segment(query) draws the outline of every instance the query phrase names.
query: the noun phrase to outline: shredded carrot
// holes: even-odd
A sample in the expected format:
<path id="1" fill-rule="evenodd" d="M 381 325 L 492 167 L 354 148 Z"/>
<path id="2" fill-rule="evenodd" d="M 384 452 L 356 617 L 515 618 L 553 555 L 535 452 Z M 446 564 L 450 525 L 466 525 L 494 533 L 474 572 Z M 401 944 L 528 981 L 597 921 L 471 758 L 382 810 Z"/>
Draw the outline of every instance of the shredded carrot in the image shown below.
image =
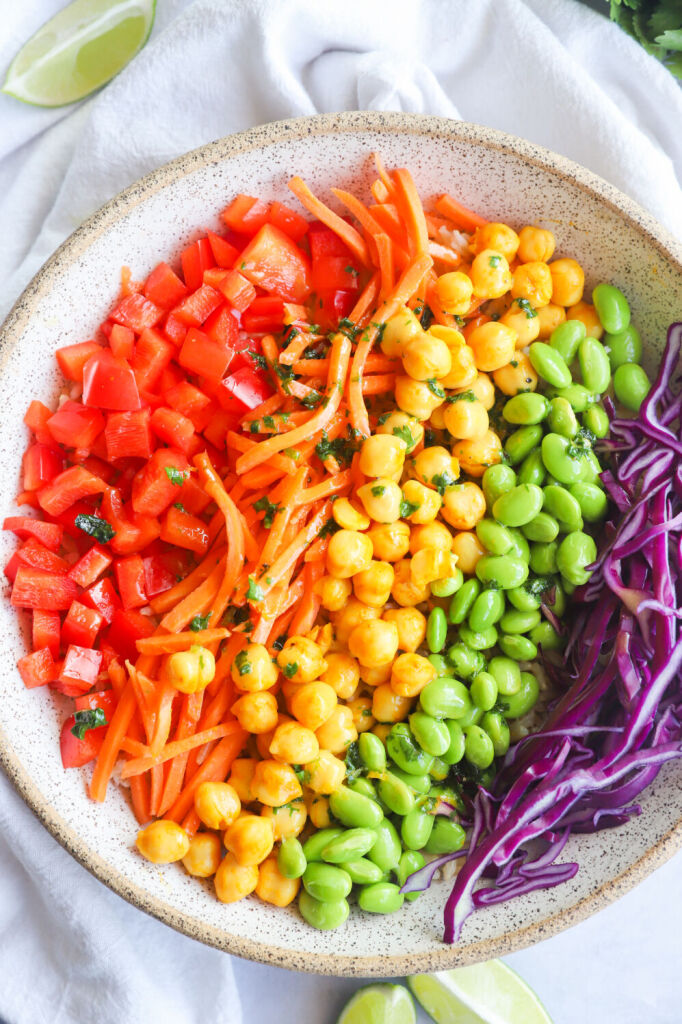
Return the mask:
<path id="1" fill-rule="evenodd" d="M 185 753 L 189 753 L 193 749 L 211 741 L 220 739 L 233 733 L 240 728 L 237 722 L 229 722 L 211 728 L 180 740 L 169 742 L 154 754 L 151 747 L 146 749 L 146 754 L 128 761 L 121 771 L 121 778 L 126 779 L 147 771 L 154 767 Z"/>
<path id="2" fill-rule="evenodd" d="M 435 203 L 436 210 L 444 217 L 450 220 L 454 225 L 458 229 L 468 233 L 472 232 L 478 227 L 482 226 L 487 223 L 486 220 L 460 203 L 448 194 L 443 194 Z"/>
<path id="3" fill-rule="evenodd" d="M 199 472 L 200 480 L 207 494 L 214 500 L 225 517 L 226 533 L 228 540 L 228 549 L 225 561 L 224 575 L 213 603 L 212 611 L 215 621 L 220 621 L 234 589 L 244 561 L 245 544 L 244 525 L 241 515 L 225 490 L 222 482 L 212 466 L 209 456 L 206 452 L 196 455 L 194 462 Z"/>
<path id="4" fill-rule="evenodd" d="M 177 604 L 162 618 L 160 626 L 168 632 L 178 632 L 184 629 L 195 616 L 203 616 L 211 608 L 224 574 L 224 567 L 227 559 L 224 555 L 210 574 L 200 585 Z"/>
<path id="5" fill-rule="evenodd" d="M 198 566 L 182 580 L 169 589 L 156 596 L 150 601 L 150 605 L 155 614 L 161 614 L 170 610 L 180 601 L 192 593 L 199 584 L 209 576 L 219 562 L 224 552 L 224 548 L 209 552 Z"/>
<path id="6" fill-rule="evenodd" d="M 227 629 L 220 628 L 191 631 L 167 635 L 157 635 L 135 641 L 138 651 L 143 654 L 164 654 L 187 650 L 194 645 L 202 646 L 214 641 L 224 639 L 229 635 Z"/>
<path id="7" fill-rule="evenodd" d="M 393 172 L 395 184 L 396 203 L 407 230 L 409 252 L 411 256 L 418 256 L 428 253 L 428 232 L 422 204 L 411 174 L 407 169 L 398 169 Z"/>
<path id="8" fill-rule="evenodd" d="M 375 166 L 381 182 L 388 197 L 392 197 L 395 191 L 395 187 L 393 182 L 383 163 L 381 156 L 378 152 L 374 152 L 372 155 Z"/>
<path id="9" fill-rule="evenodd" d="M 317 198 L 301 178 L 296 176 L 289 181 L 288 186 L 304 207 L 315 217 L 323 223 L 339 237 L 361 263 L 365 266 L 370 266 L 370 261 L 367 246 L 359 232 Z"/>
<path id="10" fill-rule="evenodd" d="M 333 476 L 329 477 L 313 487 L 302 490 L 295 498 L 296 504 L 308 504 L 328 497 L 333 494 L 337 494 L 346 488 L 350 486 L 351 478 L 349 471 L 343 471 Z"/>
<path id="11" fill-rule="evenodd" d="M 197 770 L 166 814 L 167 819 L 177 821 L 182 820 L 192 807 L 195 793 L 199 785 L 205 781 L 224 781 L 233 762 L 240 752 L 247 738 L 247 733 L 235 724 L 230 735 L 224 736 L 204 762 Z"/>
<path id="12" fill-rule="evenodd" d="M 258 406 L 246 413 L 239 422 L 244 423 L 256 419 L 260 419 L 266 415 L 270 415 L 280 409 L 284 403 L 284 397 L 280 394 L 274 394 Z"/>
<path id="13" fill-rule="evenodd" d="M 107 786 L 120 751 L 122 742 L 137 706 L 136 694 L 129 679 L 123 691 L 107 728 L 102 746 L 98 754 L 89 789 L 89 796 L 96 801 L 101 802 L 105 799 Z"/>
<path id="14" fill-rule="evenodd" d="M 380 286 L 380 273 L 377 271 L 368 282 L 358 299 L 350 314 L 349 318 L 353 323 L 361 325 L 367 315 L 378 299 Z"/>
<path id="15" fill-rule="evenodd" d="M 386 374 L 382 375 L 371 376 L 363 378 L 362 391 L 363 395 L 371 395 L 387 393 L 395 390 L 395 374 Z"/>

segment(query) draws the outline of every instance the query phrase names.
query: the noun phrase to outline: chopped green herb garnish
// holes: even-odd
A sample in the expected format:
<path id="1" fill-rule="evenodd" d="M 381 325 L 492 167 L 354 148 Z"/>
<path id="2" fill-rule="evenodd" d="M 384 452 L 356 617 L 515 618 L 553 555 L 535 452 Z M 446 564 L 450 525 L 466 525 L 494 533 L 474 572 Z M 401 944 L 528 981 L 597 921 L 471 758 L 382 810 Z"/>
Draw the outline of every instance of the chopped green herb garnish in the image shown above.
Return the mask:
<path id="1" fill-rule="evenodd" d="M 537 311 L 532 306 L 529 300 L 525 298 L 518 298 L 514 300 L 520 309 L 524 311 L 527 318 L 530 319 L 537 317 Z"/>
<path id="2" fill-rule="evenodd" d="M 356 432 L 352 428 L 348 428 L 347 437 L 340 437 L 333 440 L 329 441 L 326 431 L 322 430 L 322 438 L 317 444 L 315 448 L 315 452 L 322 462 L 331 457 L 335 458 L 339 465 L 349 465 L 355 452 L 360 448 L 354 436 Z"/>
<path id="3" fill-rule="evenodd" d="M 351 265 L 347 265 L 343 270 L 354 277 L 358 276 L 359 272 L 356 268 Z"/>
<path id="4" fill-rule="evenodd" d="M 287 663 L 282 670 L 284 675 L 289 679 L 292 679 L 294 675 L 298 672 L 299 666 L 297 662 Z"/>
<path id="5" fill-rule="evenodd" d="M 236 655 L 234 663 L 236 666 L 240 676 L 244 676 L 252 671 L 252 664 L 248 660 L 247 652 L 242 650 Z"/>
<path id="6" fill-rule="evenodd" d="M 392 434 L 400 438 L 406 443 L 408 452 L 415 446 L 416 440 L 409 427 L 405 424 L 397 426 L 394 426 L 392 430 Z"/>
<path id="7" fill-rule="evenodd" d="M 274 517 L 281 508 L 275 503 L 273 503 L 265 496 L 253 503 L 252 507 L 257 511 L 264 511 L 265 515 L 262 521 L 265 528 L 270 529 L 274 521 Z"/>
<path id="8" fill-rule="evenodd" d="M 429 389 L 435 396 L 441 399 L 445 399 L 445 392 L 435 379 L 436 378 L 431 378 L 426 381 L 426 383 Z"/>
<path id="9" fill-rule="evenodd" d="M 186 513 L 186 509 L 182 503 L 181 502 L 177 502 L 173 504 L 174 509 L 175 508 L 182 513 Z"/>
<path id="10" fill-rule="evenodd" d="M 502 257 L 499 255 L 493 255 L 489 257 L 489 267 L 496 268 L 500 264 Z"/>
<path id="11" fill-rule="evenodd" d="M 324 396 L 320 394 L 317 390 L 311 388 L 310 392 L 300 399 L 302 405 L 309 409 L 317 408 L 323 400 Z"/>
<path id="12" fill-rule="evenodd" d="M 333 518 L 330 518 L 322 527 L 318 535 L 319 538 L 324 538 L 332 535 L 340 529 L 340 528 Z"/>
<path id="13" fill-rule="evenodd" d="M 258 420 L 254 421 L 251 421 L 249 425 L 249 430 L 252 434 L 260 432 L 260 428 L 259 421 Z"/>
<path id="14" fill-rule="evenodd" d="M 188 477 L 190 471 L 182 471 L 173 466 L 165 466 L 165 472 L 171 484 L 178 486 L 182 486 L 185 481 Z"/>
<path id="15" fill-rule="evenodd" d="M 262 369 L 267 369 L 268 364 L 266 358 L 261 354 L 254 351 L 248 350 L 245 354 L 249 356 L 254 365 Z"/>
<path id="16" fill-rule="evenodd" d="M 109 724 L 102 708 L 98 707 L 94 709 L 76 711 L 74 715 L 74 724 L 70 731 L 77 739 L 83 741 L 86 732 Z"/>
<path id="17" fill-rule="evenodd" d="M 74 521 L 75 526 L 101 543 L 107 543 L 116 535 L 114 529 L 106 520 L 95 515 L 85 514 L 81 513 L 76 516 Z"/>
<path id="18" fill-rule="evenodd" d="M 407 518 L 420 508 L 420 503 L 413 503 L 403 497 L 400 504 L 400 518 Z"/>
<path id="19" fill-rule="evenodd" d="M 592 431 L 585 427 L 581 427 L 571 441 L 566 450 L 567 455 L 574 458 L 584 458 L 589 456 L 593 449 L 592 446 L 596 440 L 596 436 Z"/>
<path id="20" fill-rule="evenodd" d="M 205 616 L 197 615 L 192 618 L 189 625 L 190 630 L 196 632 L 204 630 L 208 628 L 208 624 L 212 613 L 208 612 Z"/>
<path id="21" fill-rule="evenodd" d="M 264 596 L 264 592 L 253 579 L 250 575 L 248 578 L 249 583 L 246 595 L 246 601 L 259 602 L 263 600 Z"/>
<path id="22" fill-rule="evenodd" d="M 270 429 L 275 429 L 275 421 L 273 417 L 269 415 L 263 416 L 263 422 L 266 427 Z"/>
<path id="23" fill-rule="evenodd" d="M 473 402 L 477 400 L 474 392 L 470 390 L 466 390 L 456 394 L 451 394 L 447 396 L 446 400 L 449 404 L 461 401 Z"/>
<path id="24" fill-rule="evenodd" d="M 349 746 L 347 750 L 345 759 L 346 771 L 346 779 L 351 780 L 355 779 L 366 771 L 365 765 L 361 758 L 357 741 L 353 741 Z"/>
<path id="25" fill-rule="evenodd" d="M 448 488 L 456 484 L 456 478 L 448 471 L 443 472 L 432 477 L 431 481 L 442 496 L 443 496 Z"/>
<path id="26" fill-rule="evenodd" d="M 384 485 L 375 485 L 371 487 L 371 494 L 375 497 L 380 497 L 384 494 L 386 489 Z"/>

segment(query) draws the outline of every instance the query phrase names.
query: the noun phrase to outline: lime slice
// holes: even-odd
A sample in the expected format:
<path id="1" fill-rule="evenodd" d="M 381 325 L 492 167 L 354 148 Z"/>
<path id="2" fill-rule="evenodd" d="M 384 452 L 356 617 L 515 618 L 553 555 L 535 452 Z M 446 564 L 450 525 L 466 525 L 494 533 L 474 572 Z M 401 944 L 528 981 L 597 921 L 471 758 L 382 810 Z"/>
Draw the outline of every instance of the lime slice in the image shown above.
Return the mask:
<path id="1" fill-rule="evenodd" d="M 407 978 L 409 986 L 420 1003 L 437 1024 L 552 1024 L 551 1019 L 535 994 L 516 973 L 498 959 L 489 962 L 438 973 L 417 975 Z"/>
<path id="2" fill-rule="evenodd" d="M 156 0 L 74 0 L 36 32 L 18 53 L 10 66 L 2 91 L 24 102 L 40 106 L 55 107 L 71 103 L 81 99 L 106 83 L 130 61 L 146 42 L 154 20 Z"/>
<path id="3" fill-rule="evenodd" d="M 375 984 L 360 989 L 348 1002 L 338 1019 L 337 1024 L 416 1024 L 416 1015 L 414 1003 L 407 989 L 400 985 L 384 984 Z"/>

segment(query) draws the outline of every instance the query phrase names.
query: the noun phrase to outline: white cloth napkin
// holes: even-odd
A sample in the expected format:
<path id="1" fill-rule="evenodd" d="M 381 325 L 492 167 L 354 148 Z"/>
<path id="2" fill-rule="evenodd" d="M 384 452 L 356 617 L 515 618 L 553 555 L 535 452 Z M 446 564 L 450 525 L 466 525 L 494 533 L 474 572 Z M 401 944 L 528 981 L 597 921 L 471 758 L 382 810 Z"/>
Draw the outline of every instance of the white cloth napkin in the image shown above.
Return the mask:
<path id="1" fill-rule="evenodd" d="M 0 282 L 0 313 L 4 313 L 45 258 L 82 220 L 123 187 L 174 156 L 220 136 L 274 119 L 344 109 L 406 110 L 459 117 L 507 130 L 558 151 L 588 166 L 634 197 L 676 233 L 682 235 L 682 93 L 668 73 L 608 21 L 572 0 L 245 0 L 160 0 L 152 39 L 142 53 L 100 94 L 76 107 L 46 112 L 0 95 Z M 149 1024 L 240 1023 L 243 1017 L 231 959 L 179 935 L 129 906 L 98 883 L 54 842 L 0 775 L 0 1015 L 10 1024 Z M 29 34 L 62 6 L 62 0 L 36 0 L 3 5 L 0 73 Z M 294 1003 L 279 1003 L 278 1021 L 332 1019 L 319 1004 L 303 1016 L 292 1016 Z M 248 987 L 259 984 L 265 969 L 237 966 Z M 247 992 L 248 1024 L 273 1019 L 258 1015 L 258 1002 Z"/>

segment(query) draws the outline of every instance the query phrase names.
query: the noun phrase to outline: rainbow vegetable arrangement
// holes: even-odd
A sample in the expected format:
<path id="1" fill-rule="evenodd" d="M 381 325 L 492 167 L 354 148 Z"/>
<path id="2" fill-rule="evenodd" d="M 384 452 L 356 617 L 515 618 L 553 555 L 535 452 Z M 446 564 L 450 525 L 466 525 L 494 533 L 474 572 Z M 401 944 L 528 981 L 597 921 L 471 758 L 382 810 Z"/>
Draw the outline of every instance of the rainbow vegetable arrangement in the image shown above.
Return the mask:
<path id="1" fill-rule="evenodd" d="M 141 853 L 155 864 L 181 860 L 189 874 L 212 878 L 217 897 L 228 904 L 252 893 L 280 907 L 298 898 L 301 914 L 314 928 L 335 928 L 346 920 L 352 888 L 363 911 L 390 913 L 416 897 L 446 861 L 464 859 L 446 910 L 446 940 L 453 941 L 469 909 L 570 878 L 578 866 L 556 862 L 570 833 L 622 822 L 637 809 L 630 800 L 679 749 L 675 576 L 668 559 L 669 533 L 678 529 L 675 466 L 679 402 L 667 388 L 681 342 L 674 329 L 654 388 L 640 365 L 641 341 L 621 291 L 602 283 L 585 302 L 583 270 L 572 257 L 555 257 L 551 231 L 486 222 L 446 194 L 426 214 L 407 170 L 385 171 L 379 159 L 369 207 L 345 190 L 332 190 L 351 217 L 339 217 L 295 177 L 289 186 L 314 221 L 282 205 L 239 195 L 222 213 L 226 234 L 209 232 L 181 253 L 181 276 L 162 262 L 141 285 L 124 276 L 123 294 L 94 339 L 56 352 L 69 388 L 54 411 L 32 401 L 25 420 L 34 436 L 24 458 L 24 488 L 17 501 L 39 513 L 4 521 L 24 541 L 6 567 L 14 605 L 32 613 L 33 651 L 17 663 L 26 687 L 50 685 L 75 701 L 60 738 L 64 767 L 94 764 L 88 792 L 101 802 L 115 770 L 129 786 Z M 638 418 L 617 419 L 610 387 L 622 409 Z"/>

